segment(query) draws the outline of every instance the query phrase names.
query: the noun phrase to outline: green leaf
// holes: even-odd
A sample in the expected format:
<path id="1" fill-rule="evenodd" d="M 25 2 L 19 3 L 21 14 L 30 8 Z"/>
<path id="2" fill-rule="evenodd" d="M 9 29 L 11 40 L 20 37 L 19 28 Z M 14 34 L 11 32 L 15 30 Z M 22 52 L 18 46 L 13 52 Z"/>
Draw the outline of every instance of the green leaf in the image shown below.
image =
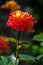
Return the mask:
<path id="1" fill-rule="evenodd" d="M 8 37 L 10 38 L 6 38 L 6 41 L 8 41 L 12 42 L 17 43 L 17 39 L 10 37 L 12 38 Z M 22 41 L 19 41 L 19 43 L 22 43 Z"/>
<path id="2" fill-rule="evenodd" d="M 6 38 L 6 40 L 12 42 L 16 42 L 16 39 L 14 38 Z"/>
<path id="3" fill-rule="evenodd" d="M 14 65 L 14 64 L 11 60 L 8 65 Z"/>
<path id="4" fill-rule="evenodd" d="M 43 47 L 40 47 L 39 49 L 39 53 L 42 54 L 43 54 Z"/>
<path id="5" fill-rule="evenodd" d="M 43 47 L 43 42 L 41 42 L 40 45 L 41 46 Z"/>
<path id="6" fill-rule="evenodd" d="M 39 53 L 39 46 L 37 45 L 32 45 L 32 48 L 29 49 L 30 53 L 35 56 Z"/>
<path id="7" fill-rule="evenodd" d="M 26 61 L 35 61 L 36 60 L 33 56 L 21 54 L 19 54 L 20 59 Z"/>
<path id="8" fill-rule="evenodd" d="M 15 58 L 14 54 L 10 55 L 8 58 L 9 62 L 8 65 L 15 65 L 15 61 L 14 57 Z M 19 61 L 16 63 L 16 65 L 18 65 Z M 13 60 L 12 58 L 13 57 Z"/>
<path id="9" fill-rule="evenodd" d="M 30 44 L 23 44 L 24 48 L 28 49 L 30 46 Z"/>
<path id="10" fill-rule="evenodd" d="M 1 63 L 2 61 L 3 65 L 7 65 L 7 63 L 8 63 L 6 58 L 3 56 L 1 56 Z"/>
<path id="11" fill-rule="evenodd" d="M 12 57 L 15 57 L 13 54 L 11 55 L 4 57 L 6 56 L 0 56 L 1 60 L 0 58 L 0 65 L 14 65 L 15 64 L 15 60 L 12 59 Z M 18 62 L 17 63 L 18 65 Z"/>
<path id="12" fill-rule="evenodd" d="M 0 65 L 4 65 L 3 61 L 1 59 L 0 61 Z"/>
<path id="13" fill-rule="evenodd" d="M 43 41 L 43 33 L 36 35 L 33 37 L 33 40 L 39 41 Z"/>
<path id="14" fill-rule="evenodd" d="M 42 58 L 43 58 L 43 54 L 36 57 L 37 61 L 38 60 Z"/>

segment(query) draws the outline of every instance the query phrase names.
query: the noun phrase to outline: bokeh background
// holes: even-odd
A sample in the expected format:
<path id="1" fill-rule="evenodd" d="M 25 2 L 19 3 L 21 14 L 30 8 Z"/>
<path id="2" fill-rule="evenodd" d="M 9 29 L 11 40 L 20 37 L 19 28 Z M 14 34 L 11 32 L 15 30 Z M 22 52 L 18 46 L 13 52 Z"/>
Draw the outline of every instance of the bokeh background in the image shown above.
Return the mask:
<path id="1" fill-rule="evenodd" d="M 20 40 L 24 41 L 23 42 L 23 47 L 21 50 L 21 53 L 28 54 L 29 54 L 36 57 L 38 55 L 43 54 L 43 41 L 42 43 L 39 41 L 32 41 L 32 38 L 36 35 L 40 33 L 43 33 L 43 0 L 13 0 L 17 2 L 20 7 L 20 9 L 18 10 L 26 11 L 33 15 L 33 17 L 39 22 L 33 27 L 35 28 L 35 32 L 34 33 L 22 32 L 20 36 Z M 16 39 L 17 39 L 18 33 L 18 31 L 13 32 L 11 28 L 6 26 L 6 23 L 8 19 L 9 13 L 12 11 L 10 9 L 2 8 L 1 7 L 1 6 L 5 4 L 6 1 L 11 1 L 9 0 L 0 0 L 0 32 L 0 36 L 13 37 Z M 25 42 L 27 44 L 24 45 Z M 27 63 L 24 62 L 25 65 Z M 21 63 L 23 62 L 19 62 Z M 20 64 L 22 65 L 24 64 L 22 64 Z M 15 7 L 16 7 L 16 6 L 15 5 Z M 42 37 L 43 37 L 43 36 L 42 35 Z M 30 42 L 28 42 L 28 41 L 29 41 Z M 29 46 L 28 44 L 29 43 Z M 23 51 L 23 49 L 24 49 L 24 50 Z"/>

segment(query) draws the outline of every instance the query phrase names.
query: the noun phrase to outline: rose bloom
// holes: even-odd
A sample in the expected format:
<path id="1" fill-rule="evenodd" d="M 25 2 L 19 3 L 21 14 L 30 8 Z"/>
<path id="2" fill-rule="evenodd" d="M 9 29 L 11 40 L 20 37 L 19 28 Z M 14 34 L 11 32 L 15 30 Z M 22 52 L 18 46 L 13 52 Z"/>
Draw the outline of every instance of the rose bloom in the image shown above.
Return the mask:
<path id="1" fill-rule="evenodd" d="M 0 53 L 1 53 L 5 52 L 9 54 L 11 52 L 9 50 L 10 46 L 9 42 L 5 40 L 7 39 L 3 36 L 4 37 L 0 37 Z"/>
<path id="2" fill-rule="evenodd" d="M 35 31 L 34 28 L 34 24 L 38 22 L 32 17 L 33 16 L 28 13 L 28 12 L 16 11 L 15 12 L 11 12 L 7 22 L 8 27 L 9 26 L 13 28 L 11 29 L 14 29 L 15 31 L 15 29 L 21 32 L 24 31 L 34 32 Z"/>

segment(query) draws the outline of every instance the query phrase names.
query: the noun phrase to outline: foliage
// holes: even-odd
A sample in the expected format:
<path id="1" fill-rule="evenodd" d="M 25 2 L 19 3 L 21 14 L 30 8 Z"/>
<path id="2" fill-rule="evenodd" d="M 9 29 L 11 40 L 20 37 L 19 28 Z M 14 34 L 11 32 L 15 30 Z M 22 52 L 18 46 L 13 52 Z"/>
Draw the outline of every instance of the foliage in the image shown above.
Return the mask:
<path id="1" fill-rule="evenodd" d="M 43 33 L 42 33 L 35 35 L 33 38 L 33 40 L 39 41 L 43 42 Z"/>
<path id="2" fill-rule="evenodd" d="M 35 64 L 37 62 L 38 65 L 38 62 L 42 62 L 43 60 L 43 56 L 42 52 L 39 56 L 35 57 L 34 57 L 30 55 L 22 54 L 18 54 L 18 58 L 19 56 L 18 60 L 22 61 L 31 62 L 33 64 Z M 18 43 L 22 46 L 18 48 L 19 51 L 22 47 L 23 45 L 25 49 L 26 47 L 27 51 L 28 49 L 30 53 L 34 55 L 38 53 L 40 52 L 38 51 L 42 48 L 41 46 L 39 50 L 39 46 L 35 45 L 31 45 L 30 42 L 25 42 L 21 41 Z M 13 56 L 11 52 L 11 55 L 7 56 L 3 55 L 5 56 L 1 55 L 0 58 L 0 65 L 4 65 L 2 64 L 7 65 L 14 65 L 14 61 L 13 63 L 12 58 L 14 55 L 13 53 Z M 7 36 L 6 41 L 12 42 L 13 43 L 13 47 L 16 43 L 16 39 L 12 38 L 9 37 L 9 39 Z M 35 39 L 35 38 L 36 37 L 32 38 Z M 37 36 L 37 35 L 36 34 L 36 36 Z M 15 50 L 16 50 L 16 49 L 15 48 Z M 41 54 L 42 54 L 42 55 L 41 56 Z M 18 63 L 17 62 L 17 64 L 18 64 Z"/>

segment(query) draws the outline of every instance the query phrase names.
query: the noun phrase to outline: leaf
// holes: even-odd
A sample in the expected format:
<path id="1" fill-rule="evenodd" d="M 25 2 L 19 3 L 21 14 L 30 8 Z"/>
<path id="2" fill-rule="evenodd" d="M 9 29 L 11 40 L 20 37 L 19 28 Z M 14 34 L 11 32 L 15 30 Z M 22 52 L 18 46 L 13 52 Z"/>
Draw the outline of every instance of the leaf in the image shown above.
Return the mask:
<path id="1" fill-rule="evenodd" d="M 4 57 L 6 56 L 0 56 L 1 60 L 0 58 L 0 65 L 14 65 L 15 63 L 15 56 L 13 54 L 11 55 Z M 12 58 L 13 56 L 13 60 Z M 18 62 L 17 63 L 18 65 Z"/>
<path id="2" fill-rule="evenodd" d="M 33 56 L 21 54 L 19 54 L 20 59 L 26 61 L 30 61 L 28 60 L 32 61 L 35 61 L 36 60 Z"/>
<path id="3" fill-rule="evenodd" d="M 6 41 L 15 42 L 16 44 L 17 40 L 17 39 L 10 37 L 12 38 L 8 37 L 10 38 L 6 38 Z M 22 41 L 19 41 L 19 43 L 22 43 Z"/>
<path id="4" fill-rule="evenodd" d="M 13 54 L 9 56 L 10 61 L 8 65 L 15 65 L 15 62 L 16 58 Z M 18 65 L 19 61 L 18 59 L 16 65 Z"/>
<path id="5" fill-rule="evenodd" d="M 43 54 L 43 47 L 40 47 L 39 49 L 39 53 L 42 54 Z"/>
<path id="6" fill-rule="evenodd" d="M 43 58 L 43 54 L 36 57 L 37 61 L 38 60 L 42 58 Z"/>
<path id="7" fill-rule="evenodd" d="M 1 56 L 1 63 L 2 61 L 3 65 L 7 65 L 7 63 L 8 63 L 6 58 L 3 56 Z"/>
<path id="8" fill-rule="evenodd" d="M 41 46 L 43 47 L 43 42 L 41 42 L 40 45 Z"/>
<path id="9" fill-rule="evenodd" d="M 8 65 L 14 65 L 14 64 L 11 60 Z"/>
<path id="10" fill-rule="evenodd" d="M 1 59 L 0 61 L 0 65 L 4 65 L 3 61 Z"/>
<path id="11" fill-rule="evenodd" d="M 19 49 L 23 46 L 20 45 L 18 45 L 17 49 Z"/>
<path id="12" fill-rule="evenodd" d="M 23 44 L 24 48 L 29 49 L 30 45 L 30 43 L 26 43 L 28 44 Z"/>
<path id="13" fill-rule="evenodd" d="M 12 42 L 16 42 L 16 39 L 14 38 L 6 38 L 6 40 Z"/>
<path id="14" fill-rule="evenodd" d="M 43 33 L 36 35 L 33 37 L 33 40 L 39 41 L 43 41 Z"/>

